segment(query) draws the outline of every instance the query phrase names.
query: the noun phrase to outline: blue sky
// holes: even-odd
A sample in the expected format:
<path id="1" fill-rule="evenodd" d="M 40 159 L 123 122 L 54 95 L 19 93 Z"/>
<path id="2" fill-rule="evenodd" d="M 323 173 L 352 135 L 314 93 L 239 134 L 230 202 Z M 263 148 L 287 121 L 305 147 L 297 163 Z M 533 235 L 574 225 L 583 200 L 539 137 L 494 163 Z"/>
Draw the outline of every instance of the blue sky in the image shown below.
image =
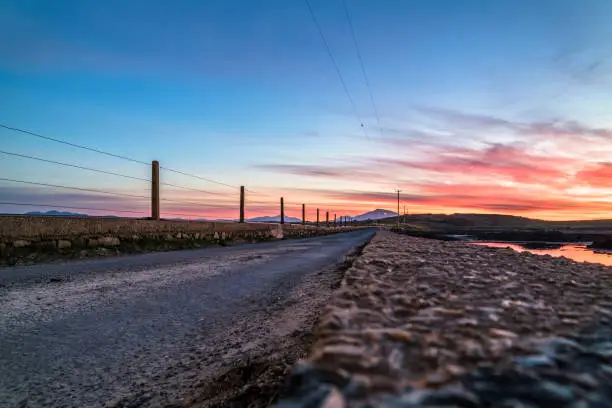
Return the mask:
<path id="1" fill-rule="evenodd" d="M 346 0 L 379 113 L 380 125 L 374 114 L 341 0 L 310 0 L 313 8 L 357 108 L 359 119 L 355 117 L 304 0 L 234 1 L 155 1 L 56 2 L 11 0 L 0 3 L 0 38 L 11 39 L 0 44 L 0 123 L 146 161 L 156 159 L 166 166 L 262 192 L 260 212 L 278 212 L 271 205 L 282 192 L 290 201 L 355 213 L 382 206 L 392 207 L 394 187 L 406 191 L 406 204 L 416 212 L 492 211 L 550 218 L 589 218 L 606 216 L 611 185 L 591 181 L 607 171 L 607 158 L 612 148 L 604 130 L 611 129 L 612 3 L 606 0 L 556 1 Z M 1 149 L 146 177 L 146 168 L 0 129 Z M 133 191 L 132 181 L 76 172 L 26 160 L 2 156 L 0 171 L 5 177 L 73 186 Z M 63 197 L 64 191 L 36 190 L 7 182 L 1 183 L 6 201 L 29 198 L 44 203 L 92 202 L 132 209 L 135 202 L 86 197 Z M 554 181 L 521 179 L 523 171 L 549 174 L 538 166 L 541 157 L 556 159 Z M 167 182 L 232 194 L 236 191 L 163 172 Z M 466 200 L 443 189 L 447 186 L 466 186 L 482 192 Z M 212 199 L 168 190 L 168 195 L 182 199 Z M 515 196 L 514 187 L 524 193 L 519 204 L 503 197 Z M 175 212 L 197 212 L 201 209 L 183 206 Z M 221 205 L 214 214 L 232 213 Z M 13 206 L 3 206 L 0 211 L 19 211 Z M 474 165 L 474 161 L 486 161 L 488 166 Z M 490 152 L 506 151 L 500 158 Z M 146 201 L 136 206 L 146 211 Z M 147 184 L 137 187 L 146 194 Z M 464 166 L 448 166 L 455 160 Z"/>

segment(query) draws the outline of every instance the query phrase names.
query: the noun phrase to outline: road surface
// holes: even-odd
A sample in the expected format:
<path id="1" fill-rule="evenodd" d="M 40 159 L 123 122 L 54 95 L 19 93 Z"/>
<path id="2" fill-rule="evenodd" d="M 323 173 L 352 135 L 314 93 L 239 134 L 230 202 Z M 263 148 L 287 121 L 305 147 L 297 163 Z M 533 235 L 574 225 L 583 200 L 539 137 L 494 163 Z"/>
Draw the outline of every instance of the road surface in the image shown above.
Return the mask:
<path id="1" fill-rule="evenodd" d="M 159 253 L 66 263 L 0 269 L 0 406 L 66 406 L 71 407 L 182 406 L 184 395 L 195 392 L 217 371 L 245 356 L 252 350 L 270 345 L 284 336 L 304 331 L 303 324 L 328 297 L 334 282 L 326 281 L 326 271 L 342 262 L 345 255 L 371 238 L 373 232 L 364 230 L 321 237 L 228 247 Z"/>

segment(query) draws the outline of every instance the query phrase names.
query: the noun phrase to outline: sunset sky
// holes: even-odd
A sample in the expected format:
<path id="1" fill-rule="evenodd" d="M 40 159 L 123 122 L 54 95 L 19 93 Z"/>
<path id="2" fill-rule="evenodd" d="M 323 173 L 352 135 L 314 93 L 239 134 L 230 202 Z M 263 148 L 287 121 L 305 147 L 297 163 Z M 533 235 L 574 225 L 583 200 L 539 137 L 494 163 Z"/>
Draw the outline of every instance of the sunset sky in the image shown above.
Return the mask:
<path id="1" fill-rule="evenodd" d="M 304 0 L 110 1 L 63 1 L 3 0 L 0 9 L 0 124 L 148 162 L 159 160 L 162 166 L 227 184 L 221 185 L 162 170 L 162 216 L 237 218 L 238 185 L 247 187 L 247 217 L 278 214 L 278 197 L 285 196 L 288 215 L 299 217 L 301 203 L 306 203 L 312 220 L 316 206 L 340 215 L 354 215 L 378 208 L 396 209 L 394 189 L 401 188 L 401 203 L 409 213 L 501 213 L 548 219 L 612 218 L 612 1 L 606 0 L 375 0 L 346 0 L 378 113 L 377 119 L 361 69 L 342 0 L 309 0 L 357 109 L 356 116 Z M 105 211 L 69 211 L 133 216 L 149 214 L 149 184 L 145 181 L 65 167 L 0 153 L 0 178 L 105 191 L 113 194 L 55 188 L 0 180 L 0 202 L 35 205 L 0 204 L 0 212 L 21 212 L 69 207 L 99 208 Z M 0 150 L 147 179 L 150 167 L 0 128 Z"/>

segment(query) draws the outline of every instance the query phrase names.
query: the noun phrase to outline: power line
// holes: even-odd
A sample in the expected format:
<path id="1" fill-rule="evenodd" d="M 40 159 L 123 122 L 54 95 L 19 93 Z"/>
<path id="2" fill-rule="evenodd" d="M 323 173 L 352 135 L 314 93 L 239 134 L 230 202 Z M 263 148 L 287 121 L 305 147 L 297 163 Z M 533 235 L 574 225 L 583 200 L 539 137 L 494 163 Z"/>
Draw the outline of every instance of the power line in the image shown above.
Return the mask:
<path id="1" fill-rule="evenodd" d="M 66 189 L 73 190 L 89 192 L 93 192 L 114 195 L 119 196 L 123 196 L 135 198 L 143 198 L 148 199 L 148 196 L 136 195 L 123 193 L 113 192 L 102 190 L 84 188 L 68 186 L 51 184 L 46 183 L 34 182 L 5 178 L 0 178 L 0 181 L 5 181 L 23 184 L 35 185 L 49 187 Z"/>
<path id="2" fill-rule="evenodd" d="M 304 0 L 309 10 L 311 16 L 316 26 L 327 53 L 332 63 L 339 78 L 345 93 L 349 100 L 354 113 L 366 137 L 367 137 L 367 133 L 365 129 L 364 125 L 359 115 L 354 101 L 349 91 L 346 83 L 342 74 L 334 57 L 330 47 L 319 23 L 312 7 L 309 0 Z"/>
<path id="3" fill-rule="evenodd" d="M 51 208 L 74 209 L 80 210 L 101 211 L 106 211 L 124 213 L 134 213 L 138 214 L 147 213 L 144 211 L 137 211 L 125 210 L 109 209 L 97 208 L 79 207 L 69 206 L 46 204 L 25 203 L 5 202 L 0 202 L 0 205 L 9 205 L 24 206 L 47 207 Z"/>
<path id="4" fill-rule="evenodd" d="M 176 203 L 182 204 L 186 204 L 202 206 L 204 205 L 208 207 L 210 207 L 214 205 L 209 202 L 201 202 L 189 201 L 177 200 L 160 198 L 160 201 Z M 224 205 L 218 205 L 218 202 L 216 206 L 218 208 L 235 208 L 235 205 L 228 204 Z"/>
<path id="5" fill-rule="evenodd" d="M 4 151 L 0 150 L 0 153 L 8 155 L 20 157 L 58 165 L 80 169 L 95 172 L 127 178 L 132 179 L 145 181 L 150 182 L 150 179 L 141 178 L 122 174 L 108 171 L 91 168 L 77 165 L 60 162 L 22 154 Z"/>
<path id="6" fill-rule="evenodd" d="M 32 156 L 0 150 L 0 153 L 8 155 L 20 157 L 63 166 L 105 174 L 117 176 L 142 181 L 151 182 L 150 179 L 141 178 L 108 171 L 81 166 L 45 159 L 38 157 Z M 185 186 L 177 185 L 169 183 L 160 183 L 160 185 L 170 186 L 172 187 L 190 190 L 204 193 L 209 194 L 218 195 L 221 193 L 217 193 L 205 190 L 198 189 Z"/>
<path id="7" fill-rule="evenodd" d="M 148 163 L 128 157 L 107 152 L 98 149 L 92 148 L 77 144 L 54 138 L 46 136 L 25 130 L 4 125 L 0 123 L 0 127 L 5 128 L 5 129 L 31 135 L 39 138 L 67 145 L 73 147 L 105 155 L 112 157 L 117 158 L 145 165 L 150 167 L 150 163 Z"/>
<path id="8" fill-rule="evenodd" d="M 232 185 L 214 180 L 215 179 L 206 178 L 193 174 L 165 167 L 160 166 L 160 169 L 170 172 L 190 177 L 202 180 L 211 183 L 227 187 L 234 189 L 238 189 L 238 186 Z M 251 190 L 245 189 L 245 191 L 250 193 L 257 194 L 264 196 L 269 196 L 269 195 Z M 208 192 L 215 195 L 220 193 L 216 193 Z"/>
<path id="9" fill-rule="evenodd" d="M 191 177 L 202 180 L 207 182 L 216 184 L 236 189 L 239 187 L 228 184 L 214 180 L 206 178 L 192 174 L 160 166 L 160 169 L 190 177 Z"/>
<path id="10" fill-rule="evenodd" d="M 382 128 L 380 123 L 380 119 L 378 111 L 365 67 L 360 49 L 355 32 L 354 27 L 346 1 L 347 0 L 342 0 L 342 2 L 347 20 L 349 25 L 353 41 L 356 49 L 359 62 L 366 86 L 368 90 L 370 98 L 375 114 L 377 121 L 378 126 L 382 137 Z"/>
<path id="11" fill-rule="evenodd" d="M 185 186 L 168 183 L 162 182 L 160 182 L 160 185 L 168 186 L 188 190 L 215 195 L 221 195 L 221 193 L 211 192 L 212 191 L 203 190 Z"/>
<path id="12" fill-rule="evenodd" d="M 9 130 L 19 132 L 70 146 L 125 160 L 149 166 L 152 164 L 128 157 L 107 152 L 97 149 L 46 136 L 40 134 L 17 128 L 11 127 L 6 125 L 0 124 L 0 127 Z M 149 180 L 123 175 L 116 173 L 74 165 L 54 161 L 31 156 L 8 152 L 4 151 L 0 151 L 0 153 L 27 158 L 60 165 L 108 174 L 147 181 Z M 238 187 L 208 178 L 165 167 L 160 167 L 160 169 L 205 181 L 211 183 L 237 189 Z M 214 193 L 207 191 L 194 189 L 196 191 L 200 191 L 212 194 Z M 181 186 L 173 185 L 173 187 L 186 188 Z"/>
<path id="13" fill-rule="evenodd" d="M 249 190 L 245 188 L 245 191 L 253 194 L 258 195 L 269 197 L 272 197 L 272 195 L 259 192 L 251 190 Z"/>

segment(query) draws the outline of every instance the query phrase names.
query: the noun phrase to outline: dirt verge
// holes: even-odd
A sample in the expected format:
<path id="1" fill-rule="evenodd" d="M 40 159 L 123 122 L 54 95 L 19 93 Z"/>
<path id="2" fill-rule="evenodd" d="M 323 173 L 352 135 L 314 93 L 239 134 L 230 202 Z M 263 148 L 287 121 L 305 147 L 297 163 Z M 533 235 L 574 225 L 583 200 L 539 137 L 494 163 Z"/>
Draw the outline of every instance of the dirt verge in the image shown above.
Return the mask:
<path id="1" fill-rule="evenodd" d="M 234 359 L 222 361 L 216 375 L 196 387 L 191 394 L 185 397 L 182 407 L 205 407 L 210 408 L 233 407 L 245 407 L 252 408 L 267 407 L 276 403 L 284 383 L 292 368 L 298 361 L 307 357 L 313 340 L 312 332 L 322 310 L 330 298 L 333 291 L 339 287 L 345 273 L 361 253 L 367 243 L 351 251 L 337 266 L 304 279 L 288 297 L 279 301 L 268 309 L 264 315 L 257 318 L 250 316 L 240 319 L 233 324 L 234 328 L 227 338 L 235 339 L 241 344 L 237 347 L 246 350 Z"/>

